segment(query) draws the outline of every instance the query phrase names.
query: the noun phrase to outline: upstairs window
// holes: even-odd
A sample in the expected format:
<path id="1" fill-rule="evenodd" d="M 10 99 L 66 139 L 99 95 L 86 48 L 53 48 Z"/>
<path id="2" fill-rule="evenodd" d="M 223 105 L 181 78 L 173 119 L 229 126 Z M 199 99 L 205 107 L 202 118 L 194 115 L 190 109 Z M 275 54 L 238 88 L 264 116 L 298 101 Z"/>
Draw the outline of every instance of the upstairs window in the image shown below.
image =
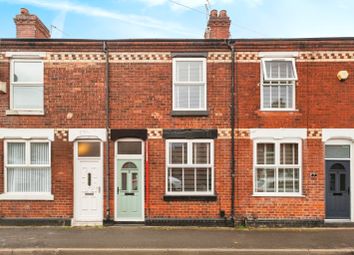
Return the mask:
<path id="1" fill-rule="evenodd" d="M 43 87 L 44 66 L 42 60 L 32 59 L 13 59 L 11 63 L 11 87 L 10 106 L 11 110 L 38 111 L 43 111 L 43 101 L 44 96 Z"/>
<path id="2" fill-rule="evenodd" d="M 264 58 L 261 62 L 262 75 L 261 88 L 261 110 L 295 110 L 295 84 L 297 80 L 297 74 L 296 70 L 295 61 L 293 58 L 283 59 L 278 59 Z"/>
<path id="3" fill-rule="evenodd" d="M 173 110 L 178 111 L 205 111 L 207 102 L 206 65 L 206 58 L 174 58 L 173 63 Z"/>

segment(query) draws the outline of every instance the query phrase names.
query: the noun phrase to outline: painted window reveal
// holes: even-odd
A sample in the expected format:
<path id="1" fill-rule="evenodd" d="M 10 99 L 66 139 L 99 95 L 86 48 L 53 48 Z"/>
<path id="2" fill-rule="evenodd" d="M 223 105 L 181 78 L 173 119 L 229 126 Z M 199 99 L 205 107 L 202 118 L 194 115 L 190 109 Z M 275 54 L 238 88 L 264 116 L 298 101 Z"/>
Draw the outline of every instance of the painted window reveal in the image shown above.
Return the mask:
<path id="1" fill-rule="evenodd" d="M 295 86 L 297 79 L 297 75 L 295 63 L 295 59 L 273 59 L 263 58 L 261 68 L 262 68 L 261 89 L 261 110 L 295 110 Z"/>
<path id="2" fill-rule="evenodd" d="M 167 171 L 167 194 L 185 195 L 212 194 L 214 185 L 213 174 L 214 165 L 213 142 L 212 140 L 167 140 L 167 155 L 166 159 Z"/>
<path id="3" fill-rule="evenodd" d="M 191 110 L 195 111 L 207 109 L 207 104 L 206 100 L 207 96 L 206 71 L 206 58 L 174 58 L 173 63 L 173 110 L 179 110 L 186 111 Z"/>
<path id="4" fill-rule="evenodd" d="M 255 161 L 255 193 L 258 194 L 300 194 L 301 188 L 301 165 L 300 142 L 286 142 L 278 141 L 270 142 L 256 142 Z"/>
<path id="5" fill-rule="evenodd" d="M 6 183 L 6 192 L 11 193 L 51 193 L 51 174 L 50 151 L 50 143 L 46 141 L 6 141 L 5 146 L 6 150 L 5 157 Z"/>
<path id="6" fill-rule="evenodd" d="M 13 110 L 28 110 L 43 111 L 44 99 L 44 84 L 43 86 L 44 69 L 43 60 L 29 59 L 22 60 L 18 59 L 14 59 L 11 63 L 11 99 L 10 108 Z"/>

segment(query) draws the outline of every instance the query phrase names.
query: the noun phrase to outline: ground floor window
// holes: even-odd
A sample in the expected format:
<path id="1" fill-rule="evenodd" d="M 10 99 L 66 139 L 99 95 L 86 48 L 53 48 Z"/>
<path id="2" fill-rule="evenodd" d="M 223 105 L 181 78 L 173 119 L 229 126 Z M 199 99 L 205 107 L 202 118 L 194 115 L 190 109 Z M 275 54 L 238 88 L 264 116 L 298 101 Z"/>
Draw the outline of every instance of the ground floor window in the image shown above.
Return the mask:
<path id="1" fill-rule="evenodd" d="M 258 141 L 255 143 L 254 164 L 254 190 L 255 194 L 262 195 L 299 195 L 301 192 L 301 141 Z"/>
<path id="2" fill-rule="evenodd" d="M 212 194 L 214 190 L 214 157 L 213 140 L 167 140 L 166 147 L 167 154 L 166 161 L 167 170 L 166 171 L 166 183 L 167 185 L 166 190 L 167 194 L 183 194 L 187 195 L 189 194 L 193 195 Z"/>
<path id="3" fill-rule="evenodd" d="M 5 175 L 6 193 L 51 193 L 51 176 L 50 143 L 51 142 L 38 140 L 39 141 L 31 140 L 13 140 L 5 142 Z"/>

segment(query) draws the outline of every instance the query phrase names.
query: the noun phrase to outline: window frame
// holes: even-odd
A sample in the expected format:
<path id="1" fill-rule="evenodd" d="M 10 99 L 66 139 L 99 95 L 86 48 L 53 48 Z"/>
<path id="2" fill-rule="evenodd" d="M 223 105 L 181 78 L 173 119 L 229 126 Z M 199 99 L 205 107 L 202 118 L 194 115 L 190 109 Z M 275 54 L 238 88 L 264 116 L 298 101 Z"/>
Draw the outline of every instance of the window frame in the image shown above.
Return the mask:
<path id="1" fill-rule="evenodd" d="M 179 111 L 190 112 L 207 111 L 207 79 L 207 59 L 198 57 L 199 58 L 174 57 L 176 58 L 173 58 L 172 67 L 172 110 L 177 112 Z M 205 87 L 205 91 L 203 101 L 204 99 L 204 107 L 200 108 L 176 108 L 175 105 L 176 97 L 175 92 L 175 88 L 176 84 L 190 85 L 197 84 L 202 85 L 202 83 Z M 176 75 L 177 67 L 177 62 L 202 62 L 203 71 L 202 73 L 202 77 L 203 81 L 201 82 L 178 82 L 177 79 Z"/>
<path id="2" fill-rule="evenodd" d="M 120 138 L 115 141 L 115 159 L 144 159 L 145 151 L 145 141 L 141 139 L 137 138 Z M 118 146 L 119 148 L 118 142 L 141 142 L 141 154 L 119 154 L 118 151 Z"/>
<path id="3" fill-rule="evenodd" d="M 169 196 L 196 196 L 215 195 L 215 173 L 214 156 L 215 158 L 214 149 L 214 139 L 168 139 L 165 144 L 165 148 L 166 154 L 165 162 L 166 166 L 165 171 L 165 194 Z M 174 168 L 172 167 L 181 168 L 211 168 L 211 180 L 208 181 L 211 182 L 211 191 L 193 191 L 195 192 L 189 191 L 169 191 L 168 188 L 169 181 L 168 180 L 169 176 L 168 173 L 169 168 Z M 170 153 L 169 148 L 171 143 L 187 143 L 187 164 L 170 164 L 169 161 L 170 157 Z M 210 143 L 210 164 L 193 164 L 193 143 Z"/>
<path id="4" fill-rule="evenodd" d="M 253 196 L 266 197 L 303 197 L 303 187 L 302 189 L 303 179 L 302 154 L 302 139 L 292 139 L 258 139 L 254 140 L 253 145 Z M 279 187 L 278 182 L 278 174 L 279 168 L 299 168 L 299 192 L 278 192 Z M 275 188 L 275 192 L 256 192 L 257 172 L 257 168 L 263 168 L 274 168 Z M 290 165 L 280 164 L 280 152 L 281 144 L 298 144 L 298 164 Z M 274 148 L 275 162 L 274 164 L 257 164 L 257 144 L 274 144 Z"/>
<path id="5" fill-rule="evenodd" d="M 30 58 L 12 58 L 10 62 L 10 111 L 27 112 L 34 112 L 43 113 L 44 111 L 44 63 L 43 59 L 42 59 L 34 57 Z M 42 104 L 42 108 L 16 108 L 14 105 L 14 88 L 16 87 L 30 87 L 43 88 Z M 14 80 L 15 62 L 26 63 L 34 62 L 42 64 L 41 65 L 43 74 L 42 75 L 43 78 L 42 81 L 34 82 L 15 82 Z"/>
<path id="6" fill-rule="evenodd" d="M 351 156 L 353 153 L 353 146 L 352 142 L 345 139 L 333 139 L 326 141 L 324 144 L 324 148 L 325 160 L 344 160 L 351 160 Z M 346 158 L 331 158 L 326 156 L 326 152 L 327 146 L 349 146 L 349 153 L 350 157 Z"/>
<path id="7" fill-rule="evenodd" d="M 296 87 L 298 79 L 297 71 L 296 66 L 296 62 L 295 57 L 263 57 L 262 59 L 261 57 L 260 68 L 260 110 L 263 111 L 286 112 L 287 111 L 296 111 Z M 264 107 L 264 86 L 288 86 L 291 85 L 292 87 L 292 107 L 280 108 Z M 266 62 L 269 61 L 288 61 L 292 62 L 293 69 L 294 73 L 294 78 L 281 78 L 275 79 L 269 78 L 265 78 L 267 74 L 266 71 Z M 280 84 L 276 84 L 272 82 L 287 82 L 289 83 Z M 265 82 L 269 82 L 270 83 L 265 83 Z"/>
<path id="8" fill-rule="evenodd" d="M 51 154 L 51 141 L 46 139 L 5 139 L 4 142 L 4 193 L 1 195 L 0 200 L 4 199 L 7 200 L 53 200 L 54 198 L 52 194 L 52 177 Z M 8 192 L 7 173 L 9 167 L 19 167 L 28 168 L 32 167 L 41 168 L 50 168 L 50 174 L 51 172 L 50 181 L 50 192 Z M 8 143 L 25 143 L 25 164 L 17 165 L 12 164 L 8 164 Z M 31 164 L 31 143 L 44 143 L 48 144 L 48 164 L 40 164 L 42 165 L 35 164 Z"/>
<path id="9" fill-rule="evenodd" d="M 263 72 L 262 74 L 263 81 L 270 81 L 268 82 L 277 81 L 297 81 L 298 79 L 297 73 L 296 66 L 295 58 L 275 58 L 265 57 L 261 59 L 261 63 Z M 266 71 L 266 62 L 276 62 L 274 61 L 283 62 L 291 62 L 292 64 L 294 74 L 294 78 L 271 78 L 267 77 L 267 72 L 264 72 L 265 69 Z"/>
<path id="10" fill-rule="evenodd" d="M 115 153 L 118 158 L 125 158 L 123 159 L 131 158 L 133 159 L 139 157 L 143 155 L 144 149 L 144 144 L 143 140 L 141 140 L 137 138 L 123 138 L 116 140 L 116 146 L 115 144 L 116 149 Z M 124 154 L 118 153 L 119 149 L 119 143 L 121 143 L 122 142 L 138 142 L 140 143 L 140 147 L 141 153 L 137 154 L 132 154 L 134 153 L 128 154 Z"/>

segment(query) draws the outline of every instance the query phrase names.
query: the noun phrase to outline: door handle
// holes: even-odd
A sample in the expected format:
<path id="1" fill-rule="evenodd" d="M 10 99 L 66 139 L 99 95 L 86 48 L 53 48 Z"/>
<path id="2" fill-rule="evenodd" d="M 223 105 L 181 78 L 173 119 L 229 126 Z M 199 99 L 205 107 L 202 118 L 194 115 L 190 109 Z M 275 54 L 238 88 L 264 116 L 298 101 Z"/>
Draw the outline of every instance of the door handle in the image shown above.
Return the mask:
<path id="1" fill-rule="evenodd" d="M 350 187 L 348 187 L 348 195 L 350 195 Z"/>
<path id="2" fill-rule="evenodd" d="M 119 194 L 119 187 L 117 187 L 117 194 Z"/>
<path id="3" fill-rule="evenodd" d="M 101 187 L 99 185 L 98 189 L 98 193 L 101 193 Z"/>

